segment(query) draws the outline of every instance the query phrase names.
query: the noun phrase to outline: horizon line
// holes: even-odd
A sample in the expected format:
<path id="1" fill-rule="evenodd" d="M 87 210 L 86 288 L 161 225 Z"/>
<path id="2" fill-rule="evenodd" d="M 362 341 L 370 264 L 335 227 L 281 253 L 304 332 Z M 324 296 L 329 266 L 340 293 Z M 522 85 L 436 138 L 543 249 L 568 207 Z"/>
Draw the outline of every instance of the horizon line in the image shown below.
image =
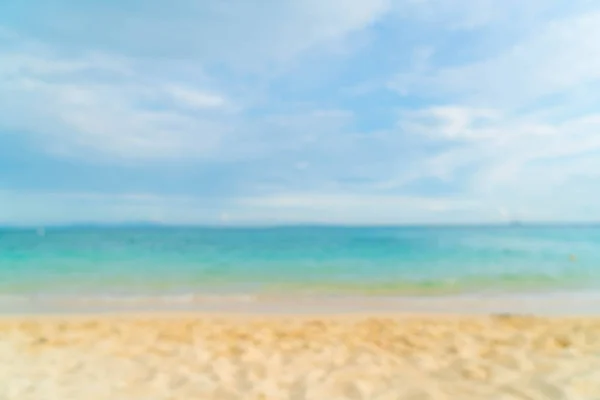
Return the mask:
<path id="1" fill-rule="evenodd" d="M 585 222 L 581 221 L 510 221 L 508 222 L 483 222 L 445 223 L 441 222 L 437 223 L 392 223 L 388 224 L 344 223 L 311 222 L 301 223 L 253 223 L 249 224 L 205 223 L 196 223 L 192 224 L 178 223 L 143 222 L 110 222 L 104 223 L 100 222 L 35 224 L 0 224 L 0 230 L 20 230 L 90 228 L 131 228 L 142 227 L 204 229 L 262 229 L 285 228 L 412 228 L 426 227 L 439 228 L 482 227 L 511 227 L 515 228 L 522 227 L 581 227 L 600 226 L 600 221 Z"/>

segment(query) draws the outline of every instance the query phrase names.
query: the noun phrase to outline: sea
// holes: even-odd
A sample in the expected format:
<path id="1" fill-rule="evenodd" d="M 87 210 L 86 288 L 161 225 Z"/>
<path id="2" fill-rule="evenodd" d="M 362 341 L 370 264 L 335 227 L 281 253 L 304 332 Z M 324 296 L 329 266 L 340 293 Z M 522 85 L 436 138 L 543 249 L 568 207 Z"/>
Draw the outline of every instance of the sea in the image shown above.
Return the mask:
<path id="1" fill-rule="evenodd" d="M 38 298 L 66 297 L 84 299 L 134 299 L 139 298 L 187 299 L 213 295 L 230 296 L 354 295 L 361 296 L 446 296 L 456 294 L 580 290 L 600 290 L 600 226 L 494 226 L 444 227 L 422 226 L 400 227 L 339 227 L 317 226 L 251 228 L 216 227 L 212 228 L 143 226 L 139 227 L 72 227 L 37 229 L 0 229 L 0 298 Z"/>

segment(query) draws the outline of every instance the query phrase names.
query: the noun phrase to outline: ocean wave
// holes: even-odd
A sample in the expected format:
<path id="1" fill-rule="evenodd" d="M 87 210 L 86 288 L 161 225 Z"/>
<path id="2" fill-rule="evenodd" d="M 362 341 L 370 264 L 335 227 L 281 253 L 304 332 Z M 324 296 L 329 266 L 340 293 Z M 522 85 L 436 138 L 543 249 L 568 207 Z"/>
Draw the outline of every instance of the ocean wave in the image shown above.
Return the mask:
<path id="1" fill-rule="evenodd" d="M 240 294 L 236 295 L 212 295 L 191 293 L 189 294 L 157 294 L 141 295 L 137 294 L 127 295 L 63 295 L 49 294 L 45 295 L 33 294 L 28 294 L 0 295 L 0 304 L 7 304 L 21 303 L 32 304 L 61 304 L 84 305 L 109 305 L 113 304 L 136 305 L 147 305 L 156 304 L 169 305 L 203 303 L 245 303 L 252 302 L 257 300 L 257 296 Z"/>

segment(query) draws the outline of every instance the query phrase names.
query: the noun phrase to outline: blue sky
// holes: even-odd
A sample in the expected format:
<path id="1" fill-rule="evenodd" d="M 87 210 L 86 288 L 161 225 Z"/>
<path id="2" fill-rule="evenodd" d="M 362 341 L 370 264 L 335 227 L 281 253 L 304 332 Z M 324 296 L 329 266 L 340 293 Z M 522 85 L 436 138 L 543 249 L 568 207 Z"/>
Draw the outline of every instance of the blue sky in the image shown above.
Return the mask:
<path id="1" fill-rule="evenodd" d="M 148 221 L 181 224 L 346 223 L 364 224 L 501 222 L 512 219 L 539 221 L 600 221 L 600 48 L 600 5 L 596 1 L 498 0 L 318 0 L 260 1 L 128 0 L 86 1 L 64 0 L 8 0 L 0 3 L 0 224 Z"/>

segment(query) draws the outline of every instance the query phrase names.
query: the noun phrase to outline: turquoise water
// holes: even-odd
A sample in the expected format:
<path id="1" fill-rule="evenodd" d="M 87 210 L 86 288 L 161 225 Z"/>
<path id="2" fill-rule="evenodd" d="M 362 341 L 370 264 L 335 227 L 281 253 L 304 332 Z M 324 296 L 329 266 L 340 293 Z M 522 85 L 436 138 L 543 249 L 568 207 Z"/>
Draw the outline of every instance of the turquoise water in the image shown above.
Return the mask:
<path id="1" fill-rule="evenodd" d="M 0 230 L 0 294 L 40 294 L 129 295 L 152 294 L 300 292 L 373 294 L 434 294 L 496 290 L 507 291 L 576 288 L 600 288 L 600 227 L 498 227 L 440 228 L 426 227 L 370 228 L 299 227 L 254 229 L 220 228 L 48 228 L 44 234 L 31 230 Z"/>

